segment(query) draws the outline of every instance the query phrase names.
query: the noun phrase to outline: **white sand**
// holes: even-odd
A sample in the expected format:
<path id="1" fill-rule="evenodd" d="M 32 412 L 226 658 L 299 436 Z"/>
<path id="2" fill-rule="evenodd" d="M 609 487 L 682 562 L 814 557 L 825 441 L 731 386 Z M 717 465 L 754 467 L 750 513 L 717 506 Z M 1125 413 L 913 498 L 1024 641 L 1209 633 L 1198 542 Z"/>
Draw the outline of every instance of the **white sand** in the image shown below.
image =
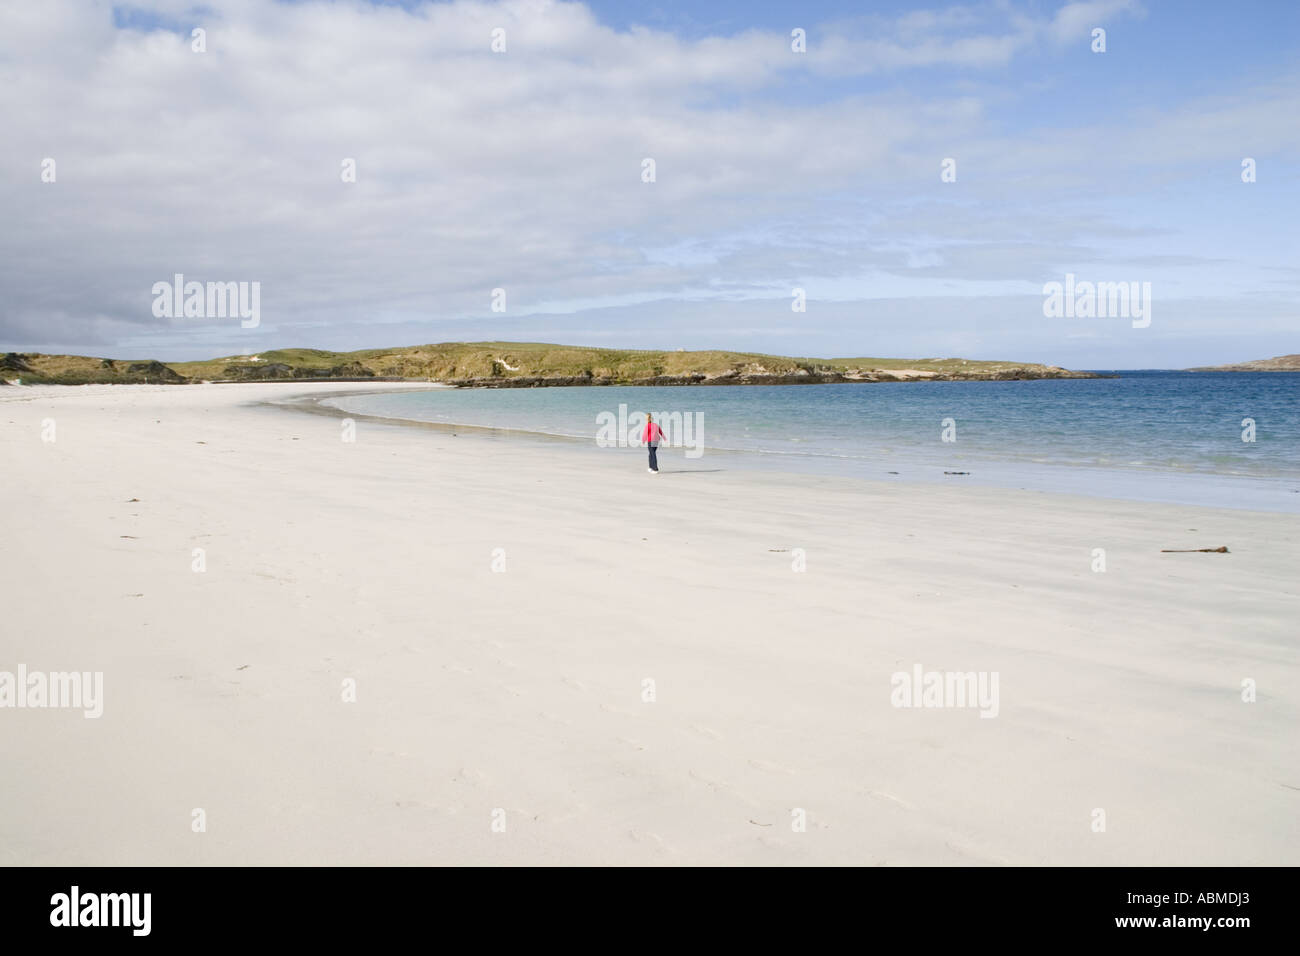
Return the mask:
<path id="1" fill-rule="evenodd" d="M 74 710 L 0 709 L 0 864 L 433 863 L 1294 864 L 1300 861 L 1299 517 L 1098 500 L 959 486 L 918 486 L 738 471 L 664 452 L 665 475 L 648 477 L 639 450 L 578 451 L 550 444 L 359 422 L 355 444 L 341 442 L 339 419 L 241 402 L 374 386 L 0 387 L 0 454 L 4 471 L 0 669 L 103 671 L 104 715 L 95 721 Z M 890 676 L 913 668 L 999 673 L 999 711 L 892 708 Z M 1224 545 L 1232 554 L 1159 554 L 1159 548 Z M 788 548 L 806 548 L 807 572 L 792 572 Z M 192 548 L 206 549 L 206 572 L 192 572 Z M 1258 701 L 1241 701 L 1244 678 L 1258 682 Z M 792 830 L 792 807 L 806 810 L 807 832 Z M 193 808 L 206 811 L 206 833 L 191 832 Z M 1096 547 L 1106 548 L 1107 572 L 1090 570 Z M 506 572 L 492 572 L 493 548 L 506 549 Z M 1105 809 L 1106 832 L 1092 832 L 1093 808 Z M 55 419 L 57 441 L 40 440 L 45 418 Z M 344 679 L 356 680 L 357 702 L 342 701 Z M 502 808 L 507 832 L 492 832 L 493 808 Z M 643 679 L 654 679 L 657 700 L 642 702 Z"/>

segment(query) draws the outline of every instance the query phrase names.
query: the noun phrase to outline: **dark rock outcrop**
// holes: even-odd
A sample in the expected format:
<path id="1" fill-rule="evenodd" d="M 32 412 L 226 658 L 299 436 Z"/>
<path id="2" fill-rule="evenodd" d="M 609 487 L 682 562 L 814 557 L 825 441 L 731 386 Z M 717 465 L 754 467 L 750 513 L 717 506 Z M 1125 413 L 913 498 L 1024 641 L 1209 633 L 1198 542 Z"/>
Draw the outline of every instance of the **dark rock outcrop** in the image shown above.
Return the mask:
<path id="1" fill-rule="evenodd" d="M 239 381 L 252 381 L 272 379 L 285 379 L 295 377 L 293 368 L 286 364 L 278 363 L 253 364 L 228 365 L 224 368 L 223 375 L 227 378 Z"/>
<path id="2" fill-rule="evenodd" d="M 180 384 L 185 383 L 189 380 L 169 367 L 156 360 L 133 363 L 127 367 L 126 371 L 129 376 L 139 376 L 151 382 L 167 384 Z"/>
<path id="3" fill-rule="evenodd" d="M 279 362 L 234 364 L 226 366 L 222 371 L 225 378 L 237 381 L 258 381 L 292 379 L 349 380 L 376 378 L 375 372 L 357 360 L 330 367 L 297 367 Z"/>
<path id="4" fill-rule="evenodd" d="M 329 371 L 329 376 L 337 378 L 370 378 L 375 376 L 375 372 L 371 370 L 358 361 L 352 361 L 332 367 Z"/>

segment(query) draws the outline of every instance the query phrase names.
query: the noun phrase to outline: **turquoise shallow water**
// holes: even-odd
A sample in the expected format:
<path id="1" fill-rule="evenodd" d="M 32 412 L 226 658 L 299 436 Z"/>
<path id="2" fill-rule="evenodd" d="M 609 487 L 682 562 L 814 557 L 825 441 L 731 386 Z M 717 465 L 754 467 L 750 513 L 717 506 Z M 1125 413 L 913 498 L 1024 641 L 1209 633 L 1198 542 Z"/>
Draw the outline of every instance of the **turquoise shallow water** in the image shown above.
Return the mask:
<path id="1" fill-rule="evenodd" d="M 664 468 L 719 466 L 837 473 L 876 479 L 955 481 L 1148 500 L 1300 512 L 1300 373 L 1121 372 L 1118 378 L 1021 382 L 938 382 L 789 386 L 608 387 L 482 390 L 446 389 L 337 397 L 327 403 L 345 411 L 391 418 L 506 429 L 567 437 L 594 450 L 624 406 L 630 426 L 642 410 L 669 416 L 669 430 L 697 450 L 668 449 Z M 1254 421 L 1254 441 L 1243 441 L 1246 418 Z M 628 448 L 599 448 L 600 453 L 629 454 Z M 968 471 L 964 476 L 943 475 L 944 471 Z"/>

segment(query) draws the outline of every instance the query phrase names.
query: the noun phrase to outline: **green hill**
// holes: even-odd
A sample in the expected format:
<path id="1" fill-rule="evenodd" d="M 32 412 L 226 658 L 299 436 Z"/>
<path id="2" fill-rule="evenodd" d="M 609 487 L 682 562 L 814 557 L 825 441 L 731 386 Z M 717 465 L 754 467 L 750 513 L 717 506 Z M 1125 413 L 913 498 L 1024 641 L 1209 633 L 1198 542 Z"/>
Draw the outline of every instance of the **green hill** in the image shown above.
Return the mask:
<path id="1" fill-rule="evenodd" d="M 154 383 L 297 380 L 420 380 L 475 387 L 523 387 L 580 385 L 675 384 L 780 384 L 925 380 L 998 380 L 1094 377 L 1052 366 L 1002 361 L 980 361 L 957 359 L 805 358 L 721 351 L 666 351 L 589 348 L 538 343 L 480 342 L 436 344 L 398 348 L 335 352 L 310 349 L 288 349 L 186 362 L 128 361 L 78 356 L 9 353 L 0 359 L 0 380 L 20 380 L 23 384 Z"/>

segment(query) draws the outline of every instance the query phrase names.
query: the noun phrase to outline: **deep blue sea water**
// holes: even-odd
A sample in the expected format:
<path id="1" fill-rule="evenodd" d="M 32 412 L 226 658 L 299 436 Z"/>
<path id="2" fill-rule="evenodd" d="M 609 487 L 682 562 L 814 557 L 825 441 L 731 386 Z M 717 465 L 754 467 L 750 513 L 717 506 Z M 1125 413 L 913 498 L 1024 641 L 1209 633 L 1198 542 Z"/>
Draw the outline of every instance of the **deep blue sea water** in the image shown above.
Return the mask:
<path id="1" fill-rule="evenodd" d="M 664 452 L 665 468 L 723 466 L 837 473 L 882 480 L 958 481 L 1103 496 L 1280 511 L 1300 511 L 1300 373 L 1207 373 L 1124 371 L 1115 378 L 1013 382 L 938 382 L 781 386 L 604 387 L 516 389 L 446 389 L 337 397 L 327 403 L 352 413 L 565 436 L 595 448 L 601 421 L 618 417 L 621 403 L 631 418 L 641 412 L 690 415 L 692 443 L 703 447 L 702 457 L 690 458 L 676 448 Z M 1254 420 L 1254 441 L 1243 441 L 1244 419 Z M 943 475 L 944 471 L 968 471 L 966 476 Z M 609 454 L 628 453 L 627 449 L 601 449 Z"/>

